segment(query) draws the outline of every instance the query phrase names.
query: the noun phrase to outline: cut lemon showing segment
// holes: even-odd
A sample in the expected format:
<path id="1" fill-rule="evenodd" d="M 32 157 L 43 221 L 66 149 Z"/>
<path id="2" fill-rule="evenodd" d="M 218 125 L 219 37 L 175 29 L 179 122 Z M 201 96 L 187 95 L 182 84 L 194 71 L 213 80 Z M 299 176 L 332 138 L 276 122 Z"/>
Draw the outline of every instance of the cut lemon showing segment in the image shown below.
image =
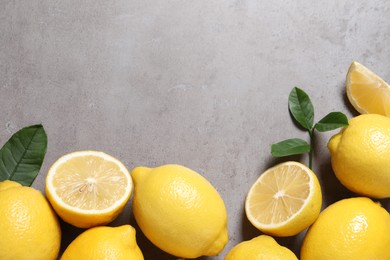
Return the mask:
<path id="1" fill-rule="evenodd" d="M 292 236 L 297 234 L 312 224 L 318 218 L 322 204 L 322 195 L 319 182 L 315 174 L 306 166 L 298 162 L 289 161 L 279 164 L 267 170 L 258 178 L 249 191 L 246 198 L 245 207 L 246 214 L 250 222 L 257 228 L 264 233 L 276 236 Z"/>
<path id="2" fill-rule="evenodd" d="M 348 99 L 354 108 L 361 114 L 370 113 L 378 114 L 386 116 L 390 116 L 390 86 L 386 82 L 373 72 L 358 62 L 354 61 L 349 68 L 346 79 L 346 91 Z"/>
<path id="3" fill-rule="evenodd" d="M 56 212 L 64 221 L 81 228 L 87 228 L 99 225 L 104 225 L 114 220 L 121 212 L 128 201 L 132 192 L 133 186 L 132 180 L 130 174 L 124 165 L 120 161 L 105 153 L 97 151 L 78 151 L 63 156 L 56 161 L 50 168 L 46 178 L 46 194 L 51 204 Z"/>

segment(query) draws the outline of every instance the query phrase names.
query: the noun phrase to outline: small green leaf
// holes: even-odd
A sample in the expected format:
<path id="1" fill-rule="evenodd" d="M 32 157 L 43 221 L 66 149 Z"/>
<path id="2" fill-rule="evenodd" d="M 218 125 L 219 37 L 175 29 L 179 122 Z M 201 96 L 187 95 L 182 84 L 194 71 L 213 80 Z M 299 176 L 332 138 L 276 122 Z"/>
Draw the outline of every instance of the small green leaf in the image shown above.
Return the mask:
<path id="1" fill-rule="evenodd" d="M 321 132 L 329 131 L 348 125 L 348 121 L 347 116 L 340 112 L 332 112 L 328 114 L 323 118 L 315 125 L 315 129 Z"/>
<path id="2" fill-rule="evenodd" d="M 304 128 L 310 131 L 312 129 L 314 122 L 314 108 L 310 99 L 308 95 L 301 89 L 297 87 L 294 87 L 290 93 L 289 98 L 289 109 L 295 120 Z"/>
<path id="3" fill-rule="evenodd" d="M 44 129 L 42 125 L 33 125 L 22 129 L 15 133 L 0 150 L 0 181 L 7 180 L 15 181 L 25 186 L 30 186 L 38 174 L 45 156 L 47 147 L 47 137 Z"/>
<path id="4" fill-rule="evenodd" d="M 288 139 L 272 145 L 271 148 L 271 152 L 272 156 L 277 157 L 282 157 L 292 155 L 301 154 L 310 152 L 311 149 L 309 144 L 305 141 L 301 139 L 295 138 L 291 138 L 293 139 Z"/>

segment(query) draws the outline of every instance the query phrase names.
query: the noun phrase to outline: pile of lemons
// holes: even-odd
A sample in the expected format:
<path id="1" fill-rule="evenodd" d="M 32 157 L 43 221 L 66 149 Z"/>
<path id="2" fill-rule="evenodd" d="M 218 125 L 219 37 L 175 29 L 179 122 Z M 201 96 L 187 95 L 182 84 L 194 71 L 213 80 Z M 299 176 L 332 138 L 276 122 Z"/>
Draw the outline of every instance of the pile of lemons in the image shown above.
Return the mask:
<path id="1" fill-rule="evenodd" d="M 130 224 L 116 227 L 105 226 L 119 215 L 133 193 L 132 208 L 137 224 L 149 240 L 162 250 L 175 256 L 185 258 L 196 258 L 202 256 L 214 256 L 221 252 L 228 241 L 227 222 L 227 214 L 224 202 L 214 187 L 203 177 L 191 169 L 178 165 L 166 165 L 155 168 L 137 167 L 130 173 L 120 161 L 105 153 L 96 151 L 79 151 L 62 156 L 51 166 L 46 179 L 46 199 L 39 190 L 29 187 L 24 187 L 13 181 L 0 182 L 0 226 L 2 233 L 0 239 L 0 259 L 57 259 L 61 242 L 61 231 L 57 217 L 72 225 L 87 229 L 72 241 L 61 256 L 61 260 L 74 259 L 89 259 L 93 260 L 106 259 L 145 259 L 136 241 L 135 230 Z"/>
<path id="2" fill-rule="evenodd" d="M 247 217 L 251 223 L 265 234 L 251 240 L 240 243 L 229 252 L 225 259 L 297 259 L 293 252 L 287 253 L 288 249 L 279 245 L 268 236 L 292 236 L 308 228 L 301 246 L 300 259 L 304 260 L 333 259 L 390 259 L 390 214 L 378 203 L 371 199 L 390 198 L 390 86 L 374 73 L 359 63 L 353 61 L 347 74 L 346 87 L 347 96 L 351 104 L 362 114 L 349 120 L 349 124 L 327 142 L 333 170 L 340 183 L 358 195 L 355 197 L 341 200 L 330 205 L 320 213 L 322 201 L 321 188 L 315 174 L 304 165 L 297 162 L 285 162 L 266 170 L 252 186 L 247 196 L 245 208 Z M 263 249 L 266 244 L 268 249 Z"/>
<path id="3" fill-rule="evenodd" d="M 135 229 L 129 225 L 114 227 L 106 226 L 121 213 L 132 195 L 132 209 L 138 227 L 154 245 L 171 255 L 182 258 L 194 258 L 219 255 L 228 242 L 227 213 L 223 199 L 209 181 L 196 172 L 183 166 L 171 164 L 154 168 L 138 167 L 129 172 L 119 160 L 103 152 L 91 151 L 79 151 L 62 156 L 49 169 L 46 179 L 46 197 L 38 190 L 10 181 L 0 182 L 0 259 L 98 259 L 145 259 L 136 241 Z M 244 259 L 297 259 L 296 255 L 287 248 L 279 245 L 273 237 L 293 236 L 307 229 L 301 248 L 300 259 L 390 259 L 390 215 L 375 199 L 390 198 L 390 117 L 390 87 L 379 77 L 359 63 L 353 62 L 347 74 L 347 95 L 353 106 L 362 114 L 350 120 L 348 125 L 330 139 L 328 143 L 334 173 L 343 185 L 359 196 L 338 201 L 322 210 L 322 194 L 320 184 L 315 173 L 303 164 L 291 161 L 278 164 L 262 173 L 249 190 L 245 203 L 245 210 L 248 220 L 264 234 L 236 245 L 225 255 L 225 260 Z M 57 216 L 69 224 L 85 229 L 65 250 L 62 256 L 58 256 L 61 244 L 61 231 Z M 374 97 L 376 102 L 369 102 Z"/>

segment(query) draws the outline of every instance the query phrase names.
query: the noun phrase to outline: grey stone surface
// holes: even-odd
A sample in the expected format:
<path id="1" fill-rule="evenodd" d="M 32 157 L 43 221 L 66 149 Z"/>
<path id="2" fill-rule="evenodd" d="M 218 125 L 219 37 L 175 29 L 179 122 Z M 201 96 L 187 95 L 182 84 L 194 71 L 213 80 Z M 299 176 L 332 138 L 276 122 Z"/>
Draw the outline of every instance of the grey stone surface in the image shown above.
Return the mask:
<path id="1" fill-rule="evenodd" d="M 3 144 L 15 131 L 24 126 L 39 123 L 44 124 L 49 140 L 47 154 L 40 173 L 33 186 L 43 190 L 47 170 L 56 159 L 68 152 L 89 149 L 102 150 L 120 159 L 129 169 L 141 165 L 152 167 L 168 163 L 178 163 L 194 169 L 207 178 L 218 190 L 226 203 L 229 219 L 229 242 L 220 256 L 205 259 L 222 259 L 235 244 L 261 234 L 246 219 L 243 207 L 246 193 L 262 171 L 280 161 L 270 156 L 270 144 L 291 137 L 308 137 L 292 123 L 287 107 L 288 94 L 293 86 L 300 86 L 311 96 L 316 110 L 315 119 L 319 119 L 330 111 L 341 111 L 351 117 L 357 114 L 346 102 L 344 87 L 345 75 L 352 60 L 357 60 L 390 82 L 390 2 L 385 0 L 361 1 L 295 1 L 215 0 L 181 1 L 123 0 L 113 1 L 91 0 L 40 1 L 0 0 L 0 140 Z M 317 135 L 314 169 L 323 185 L 324 207 L 341 198 L 354 196 L 339 184 L 331 169 L 326 143 L 333 132 Z M 137 238 L 146 259 L 175 259 L 153 246 L 137 227 Z M 304 232 L 298 236 L 278 239 L 280 243 L 289 247 L 298 255 Z M 63 249 L 81 231 L 63 223 Z M 136 226 L 129 203 L 126 209 L 112 225 L 127 223 Z M 383 205 L 390 210 L 390 200 L 382 200 Z M 290 158 L 307 163 L 307 157 Z"/>

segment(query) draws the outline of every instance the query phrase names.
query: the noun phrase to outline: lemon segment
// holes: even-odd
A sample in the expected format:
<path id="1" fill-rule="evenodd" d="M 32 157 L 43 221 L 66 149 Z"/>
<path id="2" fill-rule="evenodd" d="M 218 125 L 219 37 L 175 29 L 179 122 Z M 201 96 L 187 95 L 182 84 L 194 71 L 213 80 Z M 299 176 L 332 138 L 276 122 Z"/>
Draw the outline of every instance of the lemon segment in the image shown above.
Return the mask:
<path id="1" fill-rule="evenodd" d="M 390 86 L 386 82 L 373 72 L 358 62 L 354 61 L 349 68 L 346 79 L 346 91 L 348 99 L 354 108 L 361 114 L 370 113 L 378 114 L 386 116 L 390 116 Z"/>
<path id="2" fill-rule="evenodd" d="M 320 185 L 316 176 L 309 168 L 302 164 L 297 162 L 284 162 L 273 167 L 265 171 L 256 181 L 249 190 L 245 204 L 245 208 L 246 214 L 250 222 L 258 229 L 267 234 L 278 236 L 290 236 L 295 235 L 303 230 L 313 223 L 318 216 L 322 205 L 322 197 Z"/>
<path id="3" fill-rule="evenodd" d="M 60 158 L 53 164 L 48 173 L 46 180 L 46 192 L 49 200 L 56 212 L 63 220 L 77 227 L 83 228 L 87 228 L 98 225 L 104 225 L 112 221 L 123 209 L 130 197 L 132 190 L 132 182 L 130 174 L 124 165 L 119 161 L 113 157 L 102 152 L 94 151 L 80 151 L 68 154 Z"/>
<path id="4" fill-rule="evenodd" d="M 357 197 L 353 198 L 341 200 L 329 206 L 323 211 L 315 222 L 309 229 L 303 241 L 301 249 L 301 260 L 324 260 L 331 259 L 335 260 L 354 259 L 390 259 L 390 252 L 389 248 L 390 242 L 390 216 L 388 212 L 378 204 L 365 197 Z"/>

